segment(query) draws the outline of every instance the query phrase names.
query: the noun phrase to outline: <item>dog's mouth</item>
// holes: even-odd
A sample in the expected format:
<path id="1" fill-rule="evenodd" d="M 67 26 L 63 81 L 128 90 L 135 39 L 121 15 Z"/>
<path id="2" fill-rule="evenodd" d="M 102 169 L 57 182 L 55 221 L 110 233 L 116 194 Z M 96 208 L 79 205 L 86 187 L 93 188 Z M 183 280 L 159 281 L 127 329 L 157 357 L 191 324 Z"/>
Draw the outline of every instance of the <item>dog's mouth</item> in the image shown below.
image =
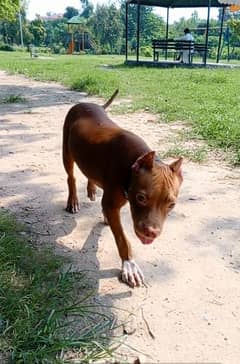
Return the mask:
<path id="1" fill-rule="evenodd" d="M 143 244 L 148 245 L 146 244 L 151 244 L 153 242 L 154 238 L 145 236 L 146 235 L 142 234 L 136 230 L 135 231 L 136 234 Z"/>

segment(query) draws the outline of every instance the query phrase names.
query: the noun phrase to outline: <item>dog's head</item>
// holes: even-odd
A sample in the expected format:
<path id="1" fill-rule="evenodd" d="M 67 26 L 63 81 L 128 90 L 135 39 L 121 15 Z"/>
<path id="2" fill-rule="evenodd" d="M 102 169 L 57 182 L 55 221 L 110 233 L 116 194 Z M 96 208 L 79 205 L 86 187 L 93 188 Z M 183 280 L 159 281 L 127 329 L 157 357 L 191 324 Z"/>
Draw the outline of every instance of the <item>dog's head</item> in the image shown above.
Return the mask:
<path id="1" fill-rule="evenodd" d="M 165 164 L 156 160 L 155 152 L 151 151 L 138 158 L 132 167 L 132 176 L 130 185 L 128 195 L 134 226 L 135 233 L 144 244 L 150 244 L 161 233 L 164 222 L 168 214 L 173 208 L 175 205 L 179 191 L 179 189 L 183 179 L 181 170 L 182 158 L 175 161 L 170 164 Z"/>

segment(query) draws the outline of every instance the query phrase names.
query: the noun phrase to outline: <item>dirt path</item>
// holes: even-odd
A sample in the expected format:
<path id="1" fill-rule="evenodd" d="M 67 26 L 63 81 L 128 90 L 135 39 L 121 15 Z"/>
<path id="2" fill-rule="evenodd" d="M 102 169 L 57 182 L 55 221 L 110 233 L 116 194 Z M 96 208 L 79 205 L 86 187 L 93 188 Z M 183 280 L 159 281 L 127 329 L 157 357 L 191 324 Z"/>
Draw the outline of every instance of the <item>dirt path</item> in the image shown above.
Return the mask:
<path id="1" fill-rule="evenodd" d="M 77 172 L 81 211 L 73 217 L 64 211 L 67 193 L 66 179 L 61 160 L 61 136 L 64 117 L 71 105 L 83 99 L 90 100 L 85 95 L 69 91 L 57 84 L 32 81 L 20 76 L 10 76 L 0 71 L 0 100 L 10 94 L 20 95 L 26 99 L 24 103 L 0 105 L 1 113 L 0 121 L 1 135 L 0 151 L 1 161 L 0 206 L 7 208 L 32 227 L 39 235 L 43 245 L 45 239 L 54 244 L 57 250 L 72 257 L 73 269 L 89 269 L 98 293 L 97 300 L 125 310 L 115 310 L 120 320 L 130 320 L 130 330 L 135 331 L 130 335 L 126 335 L 126 343 L 140 351 L 141 355 L 124 346 L 120 350 L 131 363 L 139 354 L 143 363 L 210 363 L 238 364 L 240 360 L 240 287 L 240 170 L 232 170 L 216 161 L 203 165 L 184 162 L 184 181 L 179 202 L 167 222 L 162 236 L 151 246 L 144 247 L 133 233 L 128 207 L 123 210 L 123 221 L 129 237 L 132 241 L 136 260 L 144 270 L 149 287 L 131 290 L 117 280 L 120 263 L 110 229 L 103 226 L 100 204 L 101 191 L 98 191 L 98 202 L 92 203 L 86 198 L 86 180 Z M 164 149 L 176 126 L 156 124 L 153 116 L 146 113 L 140 114 L 112 116 L 118 123 L 144 137 L 150 146 L 159 151 Z M 150 335 L 149 328 L 155 337 Z M 119 334 L 124 328 L 120 327 Z"/>

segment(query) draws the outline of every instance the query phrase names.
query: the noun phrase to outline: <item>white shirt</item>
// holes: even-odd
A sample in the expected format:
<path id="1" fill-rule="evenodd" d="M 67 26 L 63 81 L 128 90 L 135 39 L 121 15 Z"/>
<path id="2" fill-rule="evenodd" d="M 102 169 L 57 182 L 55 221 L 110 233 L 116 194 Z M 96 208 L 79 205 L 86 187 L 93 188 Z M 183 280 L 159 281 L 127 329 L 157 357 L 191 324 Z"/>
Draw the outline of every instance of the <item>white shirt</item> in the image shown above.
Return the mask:
<path id="1" fill-rule="evenodd" d="M 185 35 L 180 38 L 180 40 L 193 41 L 194 41 L 194 39 L 191 33 L 186 33 Z"/>

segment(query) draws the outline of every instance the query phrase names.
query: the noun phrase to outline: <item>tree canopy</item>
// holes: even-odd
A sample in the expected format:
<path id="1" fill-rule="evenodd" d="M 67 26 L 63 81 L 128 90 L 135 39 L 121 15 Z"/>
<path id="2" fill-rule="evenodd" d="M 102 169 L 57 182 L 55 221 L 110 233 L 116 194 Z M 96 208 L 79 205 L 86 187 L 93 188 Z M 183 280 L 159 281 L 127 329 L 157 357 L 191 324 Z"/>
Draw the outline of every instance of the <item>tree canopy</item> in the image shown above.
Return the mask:
<path id="1" fill-rule="evenodd" d="M 66 9 L 64 14 L 63 15 L 65 18 L 70 19 L 75 16 L 79 15 L 79 10 L 76 9 L 76 8 L 68 6 Z"/>
<path id="2" fill-rule="evenodd" d="M 11 21 L 12 20 L 16 17 L 16 13 L 19 11 L 20 7 L 20 1 L 18 0 L 0 0 L 0 20 L 7 20 Z"/>

